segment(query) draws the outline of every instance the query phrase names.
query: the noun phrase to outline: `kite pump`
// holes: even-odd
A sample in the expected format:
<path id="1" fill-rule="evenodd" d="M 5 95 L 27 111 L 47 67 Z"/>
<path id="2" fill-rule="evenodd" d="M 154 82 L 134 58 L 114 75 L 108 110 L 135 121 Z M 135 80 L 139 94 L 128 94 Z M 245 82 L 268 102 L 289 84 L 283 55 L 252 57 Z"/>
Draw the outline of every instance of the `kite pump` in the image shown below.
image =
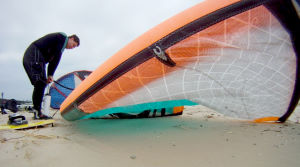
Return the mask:
<path id="1" fill-rule="evenodd" d="M 47 85 L 47 93 L 44 95 L 43 100 L 42 109 L 43 107 L 43 113 L 48 116 L 50 116 L 50 107 L 51 97 L 49 93 L 50 87 L 51 86 Z"/>

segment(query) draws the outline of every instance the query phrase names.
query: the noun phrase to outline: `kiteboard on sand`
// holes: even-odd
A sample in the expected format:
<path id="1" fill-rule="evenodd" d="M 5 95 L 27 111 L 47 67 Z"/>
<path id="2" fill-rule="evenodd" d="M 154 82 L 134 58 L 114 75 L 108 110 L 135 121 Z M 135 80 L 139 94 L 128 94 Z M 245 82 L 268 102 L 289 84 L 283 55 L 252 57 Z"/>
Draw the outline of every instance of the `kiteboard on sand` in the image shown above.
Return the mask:
<path id="1" fill-rule="evenodd" d="M 19 125 L 7 125 L 9 124 L 4 125 L 0 125 L 0 130 L 12 129 L 19 130 L 34 128 L 38 128 L 43 127 L 49 125 L 51 125 L 53 128 L 55 120 L 51 119 L 52 120 L 45 120 L 36 122 L 32 122 L 27 124 Z"/>
<path id="2" fill-rule="evenodd" d="M 52 119 L 46 120 L 35 121 L 33 122 L 28 122 L 25 117 L 26 116 L 15 114 L 11 115 L 9 117 L 8 123 L 4 125 L 0 125 L 0 130 L 13 129 L 18 130 L 25 129 L 36 128 L 43 127 L 47 125 L 52 125 L 52 127 L 54 126 L 54 122 L 56 122 Z"/>

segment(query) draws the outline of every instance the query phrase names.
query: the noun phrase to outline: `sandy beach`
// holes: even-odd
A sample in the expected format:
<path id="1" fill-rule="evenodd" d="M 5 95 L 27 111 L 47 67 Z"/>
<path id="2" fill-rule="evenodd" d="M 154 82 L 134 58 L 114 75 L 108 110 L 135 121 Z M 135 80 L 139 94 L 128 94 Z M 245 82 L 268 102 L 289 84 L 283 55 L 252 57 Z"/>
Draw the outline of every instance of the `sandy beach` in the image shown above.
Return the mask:
<path id="1" fill-rule="evenodd" d="M 289 121 L 283 124 L 276 124 L 266 123 L 262 124 L 252 123 L 248 121 L 229 118 L 222 115 L 202 106 L 195 106 L 191 107 L 186 107 L 183 115 L 170 117 L 143 119 L 106 120 L 102 119 L 98 120 L 84 120 L 72 122 L 68 122 L 61 117 L 59 113 L 54 116 L 55 122 L 54 127 L 50 126 L 25 130 L 0 130 L 0 164 L 11 167 L 39 167 L 43 166 L 48 167 L 55 167 L 59 166 L 72 167 L 92 166 L 117 167 L 151 167 L 155 166 L 170 167 L 184 166 L 189 167 L 197 167 L 201 166 L 210 167 L 246 167 L 250 166 L 273 167 L 281 166 L 296 167 L 300 166 L 300 137 L 299 110 L 293 115 Z M 9 115 L 0 115 L 1 124 L 6 124 Z M 30 122 L 32 114 L 25 111 L 21 112 Z M 54 114 L 56 110 L 52 110 L 50 114 Z"/>

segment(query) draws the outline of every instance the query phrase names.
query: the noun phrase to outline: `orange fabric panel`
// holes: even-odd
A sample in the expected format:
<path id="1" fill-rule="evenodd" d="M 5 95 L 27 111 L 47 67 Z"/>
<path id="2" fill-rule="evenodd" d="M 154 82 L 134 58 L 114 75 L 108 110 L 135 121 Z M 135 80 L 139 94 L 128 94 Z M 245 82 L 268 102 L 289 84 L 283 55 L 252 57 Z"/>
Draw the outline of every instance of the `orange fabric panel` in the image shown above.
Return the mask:
<path id="1" fill-rule="evenodd" d="M 173 110 L 174 115 L 175 114 L 182 113 L 184 109 L 184 106 L 177 106 L 179 107 L 174 107 Z"/>
<path id="2" fill-rule="evenodd" d="M 196 58 L 202 55 L 209 56 L 214 56 L 215 53 L 211 53 L 210 50 L 215 50 L 218 48 L 223 48 L 227 47 L 235 48 L 234 41 L 231 40 L 231 38 L 235 32 L 240 31 L 247 31 L 248 27 L 246 21 L 245 23 L 241 20 L 248 20 L 249 15 L 256 15 L 252 17 L 256 20 L 252 20 L 253 26 L 260 26 L 269 25 L 268 21 L 271 19 L 266 20 L 266 16 L 262 16 L 261 14 L 265 14 L 268 12 L 262 12 L 266 10 L 264 7 L 259 7 L 252 9 L 248 12 L 242 13 L 232 18 L 227 19 L 199 32 L 188 38 L 172 46 L 165 51 L 178 65 L 189 63 L 186 61 L 193 61 L 192 57 Z M 264 18 L 262 19 L 257 19 L 258 18 Z"/>
<path id="3" fill-rule="evenodd" d="M 120 77 L 99 91 L 79 106 L 79 108 L 83 110 L 88 113 L 92 113 L 99 110 L 104 109 L 106 105 L 111 103 L 120 98 L 132 92 L 154 80 L 159 78 L 164 75 L 167 68 L 171 68 L 164 65 L 155 58 L 152 59 L 133 69 Z M 97 101 L 101 101 L 101 103 L 97 103 Z"/>
<path id="4" fill-rule="evenodd" d="M 261 118 L 253 120 L 254 123 L 261 123 L 274 122 L 278 122 L 279 118 L 280 117 L 264 117 L 262 118 Z"/>

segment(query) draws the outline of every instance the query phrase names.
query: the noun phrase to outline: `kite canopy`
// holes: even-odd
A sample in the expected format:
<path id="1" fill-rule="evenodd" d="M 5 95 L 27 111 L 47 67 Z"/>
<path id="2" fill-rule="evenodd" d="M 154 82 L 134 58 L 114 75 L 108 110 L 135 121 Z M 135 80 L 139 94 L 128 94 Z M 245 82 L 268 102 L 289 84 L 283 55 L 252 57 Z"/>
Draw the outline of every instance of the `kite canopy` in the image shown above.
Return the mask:
<path id="1" fill-rule="evenodd" d="M 299 5 L 297 1 L 285 0 L 207 0 L 169 19 L 145 33 L 122 49 L 97 68 L 90 76 L 79 85 L 61 105 L 61 115 L 68 120 L 75 120 L 91 114 L 101 116 L 105 114 L 109 114 L 108 110 L 122 107 L 145 104 L 154 109 L 158 107 L 155 103 L 160 102 L 168 105 L 172 103 L 174 107 L 197 103 L 214 109 L 228 116 L 246 119 L 255 119 L 265 117 L 269 117 L 276 121 L 284 122 L 294 110 L 299 100 L 299 44 L 300 22 L 296 10 Z"/>
<path id="2" fill-rule="evenodd" d="M 74 71 L 67 74 L 59 78 L 56 82 L 51 85 L 49 93 L 51 97 L 51 102 L 50 106 L 55 109 L 59 109 L 61 104 L 74 89 L 92 72 L 90 71 L 80 70 L 82 71 Z"/>

